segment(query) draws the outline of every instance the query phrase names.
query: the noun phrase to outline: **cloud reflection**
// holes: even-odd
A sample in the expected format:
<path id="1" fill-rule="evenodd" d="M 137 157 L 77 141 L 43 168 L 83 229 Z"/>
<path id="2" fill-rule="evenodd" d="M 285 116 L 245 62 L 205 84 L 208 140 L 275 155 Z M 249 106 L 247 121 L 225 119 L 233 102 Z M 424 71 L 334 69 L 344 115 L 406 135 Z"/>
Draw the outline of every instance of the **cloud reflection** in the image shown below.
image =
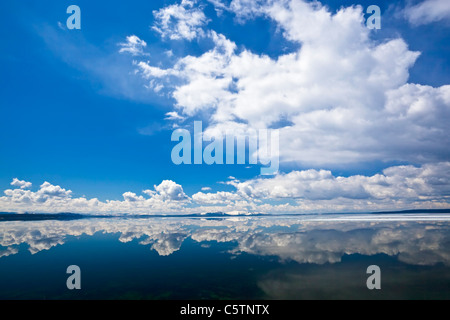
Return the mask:
<path id="1" fill-rule="evenodd" d="M 275 257 L 281 262 L 311 263 L 315 264 L 338 263 L 346 255 L 356 254 L 367 255 L 384 254 L 395 257 L 402 262 L 414 265 L 433 265 L 440 263 L 450 266 L 450 241 L 449 224 L 445 221 L 412 221 L 375 219 L 370 221 L 362 219 L 349 221 L 334 219 L 277 218 L 247 217 L 249 218 L 211 219 L 157 218 L 145 219 L 122 218 L 102 219 L 83 219 L 71 221 L 13 221 L 0 223 L 0 258 L 16 254 L 22 249 L 21 245 L 27 245 L 30 253 L 35 254 L 43 250 L 49 250 L 55 246 L 62 245 L 73 237 L 92 236 L 97 233 L 118 234 L 120 242 L 126 243 L 135 240 L 155 251 L 161 256 L 168 256 L 179 250 L 185 240 L 189 238 L 201 244 L 232 243 L 233 249 L 228 253 L 235 255 L 246 254 Z"/>

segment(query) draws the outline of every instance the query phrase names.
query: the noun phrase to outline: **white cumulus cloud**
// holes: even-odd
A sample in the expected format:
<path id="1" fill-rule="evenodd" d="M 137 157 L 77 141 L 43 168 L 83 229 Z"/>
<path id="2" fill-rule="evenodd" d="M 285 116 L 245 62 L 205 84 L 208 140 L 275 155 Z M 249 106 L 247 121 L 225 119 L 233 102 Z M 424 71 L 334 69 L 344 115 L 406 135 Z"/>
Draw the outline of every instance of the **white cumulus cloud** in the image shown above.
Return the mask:
<path id="1" fill-rule="evenodd" d="M 450 162 L 439 162 L 418 167 L 410 165 L 395 166 L 384 169 L 381 173 L 368 176 L 364 175 L 338 176 L 327 170 L 317 170 L 313 169 L 281 173 L 269 178 L 255 178 L 242 181 L 237 179 L 229 180 L 226 187 L 235 189 L 230 191 L 204 192 L 210 189 L 205 189 L 190 196 L 185 193 L 182 186 L 171 180 L 164 180 L 152 189 L 142 191 L 142 196 L 130 191 L 123 192 L 123 200 L 111 200 L 101 201 L 96 198 L 74 197 L 71 191 L 45 181 L 37 191 L 18 188 L 4 190 L 4 196 L 0 197 L 0 211 L 9 212 L 43 212 L 54 213 L 63 212 L 107 214 L 184 214 L 213 212 L 238 213 L 266 213 L 271 214 L 364 211 L 443 208 L 448 208 L 450 201 Z"/>
<path id="2" fill-rule="evenodd" d="M 246 18 L 258 15 L 273 21 L 283 33 L 286 39 L 298 44 L 298 50 L 273 58 L 238 47 L 234 42 L 213 30 L 208 30 L 203 34 L 213 42 L 213 47 L 199 56 L 180 57 L 173 66 L 164 69 L 142 61 L 137 64 L 141 75 L 150 82 L 157 81 L 171 90 L 177 114 L 188 117 L 209 115 L 209 123 L 205 133 L 252 128 L 259 129 L 278 127 L 280 134 L 280 160 L 304 166 L 332 166 L 370 161 L 402 161 L 416 163 L 448 160 L 450 137 L 448 123 L 450 111 L 449 86 L 433 87 L 408 83 L 409 71 L 421 53 L 409 50 L 408 45 L 401 37 L 377 42 L 370 38 L 370 31 L 365 25 L 363 8 L 359 6 L 343 8 L 334 13 L 320 3 L 299 0 L 261 1 L 241 1 L 232 2 L 228 8 Z"/>
<path id="3" fill-rule="evenodd" d="M 272 178 L 257 178 L 242 182 L 229 182 L 235 186 L 239 194 L 251 198 L 268 198 L 272 199 L 283 198 L 314 200 L 329 200 L 342 198 L 353 199 L 368 199 L 374 201 L 390 199 L 399 199 L 412 201 L 419 200 L 432 200 L 441 199 L 443 195 L 450 194 L 450 161 L 436 164 L 428 164 L 418 168 L 410 165 L 406 166 L 396 166 L 385 169 L 382 174 L 376 174 L 372 176 L 355 175 L 347 177 L 340 176 L 336 177 L 328 170 L 313 170 L 293 171 L 286 174 L 280 174 Z"/>
<path id="4" fill-rule="evenodd" d="M 9 184 L 15 187 L 20 187 L 22 189 L 26 189 L 31 187 L 33 183 L 22 180 L 20 180 L 16 178 L 14 178 L 12 182 Z"/>
<path id="5" fill-rule="evenodd" d="M 155 186 L 155 189 L 158 194 L 162 199 L 175 200 L 175 201 L 184 200 L 188 198 L 186 194 L 184 192 L 182 186 L 170 180 L 164 180 L 157 186 Z"/>
<path id="6" fill-rule="evenodd" d="M 182 0 L 180 4 L 174 4 L 155 11 L 153 13 L 155 19 L 155 23 L 152 29 L 160 33 L 163 38 L 168 38 L 172 40 L 178 40 L 182 39 L 191 40 L 203 34 L 203 30 L 202 27 L 207 24 L 208 20 L 202 10 L 196 6 L 197 4 L 195 0 Z"/>

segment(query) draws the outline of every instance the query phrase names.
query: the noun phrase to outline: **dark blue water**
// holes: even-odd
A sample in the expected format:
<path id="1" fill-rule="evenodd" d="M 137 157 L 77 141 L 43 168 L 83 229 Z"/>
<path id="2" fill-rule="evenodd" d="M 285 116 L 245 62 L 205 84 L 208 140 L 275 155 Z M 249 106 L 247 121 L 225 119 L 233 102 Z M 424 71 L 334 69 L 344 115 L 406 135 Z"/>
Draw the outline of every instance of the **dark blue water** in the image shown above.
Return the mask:
<path id="1" fill-rule="evenodd" d="M 219 219 L 179 218 L 138 218 L 84 219 L 69 221 L 20 221 L 0 222 L 0 299 L 450 299 L 450 216 L 402 215 L 354 215 L 350 216 L 267 217 Z M 69 275 L 65 271 L 70 264 L 81 268 L 81 290 L 69 290 L 65 284 Z M 368 290 L 366 268 L 371 265 L 379 265 L 381 273 L 381 289 Z"/>

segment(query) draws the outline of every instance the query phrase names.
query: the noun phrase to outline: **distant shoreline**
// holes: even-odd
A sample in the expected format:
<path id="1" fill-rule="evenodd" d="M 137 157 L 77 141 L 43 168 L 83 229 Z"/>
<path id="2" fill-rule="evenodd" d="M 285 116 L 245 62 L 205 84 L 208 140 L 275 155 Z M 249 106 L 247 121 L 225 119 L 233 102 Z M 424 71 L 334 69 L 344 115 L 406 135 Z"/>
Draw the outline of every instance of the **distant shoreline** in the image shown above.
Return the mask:
<path id="1" fill-rule="evenodd" d="M 346 215 L 369 214 L 375 214 L 379 215 L 388 214 L 441 214 L 450 213 L 450 208 L 446 209 L 420 209 L 391 211 L 369 212 L 355 212 L 317 213 L 293 214 L 228 214 L 220 212 L 200 214 L 179 214 L 163 214 L 145 215 L 128 214 L 108 215 L 68 213 L 28 213 L 0 212 L 0 222 L 5 221 L 28 221 L 51 220 L 72 220 L 94 218 L 177 218 L 209 218 L 252 217 L 291 217 L 311 215 L 323 216 L 324 215 Z"/>

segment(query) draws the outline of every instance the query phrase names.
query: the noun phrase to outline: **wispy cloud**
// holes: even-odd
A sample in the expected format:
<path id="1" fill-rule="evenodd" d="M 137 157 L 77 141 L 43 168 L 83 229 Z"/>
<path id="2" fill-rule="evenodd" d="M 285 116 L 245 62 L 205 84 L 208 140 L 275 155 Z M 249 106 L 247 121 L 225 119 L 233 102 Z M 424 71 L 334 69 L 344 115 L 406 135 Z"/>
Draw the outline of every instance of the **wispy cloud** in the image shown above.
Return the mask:
<path id="1" fill-rule="evenodd" d="M 135 73 L 136 67 L 131 63 L 128 56 L 123 53 L 129 53 L 133 59 L 140 57 L 147 57 L 147 53 L 143 50 L 147 44 L 136 36 L 129 36 L 125 42 L 120 42 L 121 47 L 117 51 L 117 45 L 109 46 L 92 43 L 85 38 L 82 33 L 72 34 L 68 30 L 46 25 L 41 25 L 38 29 L 39 34 L 46 44 L 50 52 L 75 70 L 79 70 L 88 75 L 90 80 L 102 84 L 96 88 L 99 93 L 110 96 L 124 98 L 134 101 L 149 102 L 155 103 L 157 100 L 154 94 L 145 87 L 148 84 L 142 78 L 136 77 Z"/>
<path id="2" fill-rule="evenodd" d="M 134 56 L 149 55 L 145 53 L 144 53 L 143 49 L 148 45 L 145 41 L 134 35 L 132 35 L 126 37 L 126 42 L 124 43 L 119 43 L 120 48 L 119 52 L 122 53 L 129 53 Z"/>
<path id="3" fill-rule="evenodd" d="M 179 115 L 178 112 L 174 111 L 173 111 L 166 113 L 166 115 L 165 120 L 176 121 L 181 121 L 185 120 L 185 117 Z"/>
<path id="4" fill-rule="evenodd" d="M 425 0 L 415 5 L 406 7 L 404 11 L 405 17 L 411 24 L 416 26 L 423 25 L 444 20 L 450 20 L 450 2 L 447 0 Z"/>

